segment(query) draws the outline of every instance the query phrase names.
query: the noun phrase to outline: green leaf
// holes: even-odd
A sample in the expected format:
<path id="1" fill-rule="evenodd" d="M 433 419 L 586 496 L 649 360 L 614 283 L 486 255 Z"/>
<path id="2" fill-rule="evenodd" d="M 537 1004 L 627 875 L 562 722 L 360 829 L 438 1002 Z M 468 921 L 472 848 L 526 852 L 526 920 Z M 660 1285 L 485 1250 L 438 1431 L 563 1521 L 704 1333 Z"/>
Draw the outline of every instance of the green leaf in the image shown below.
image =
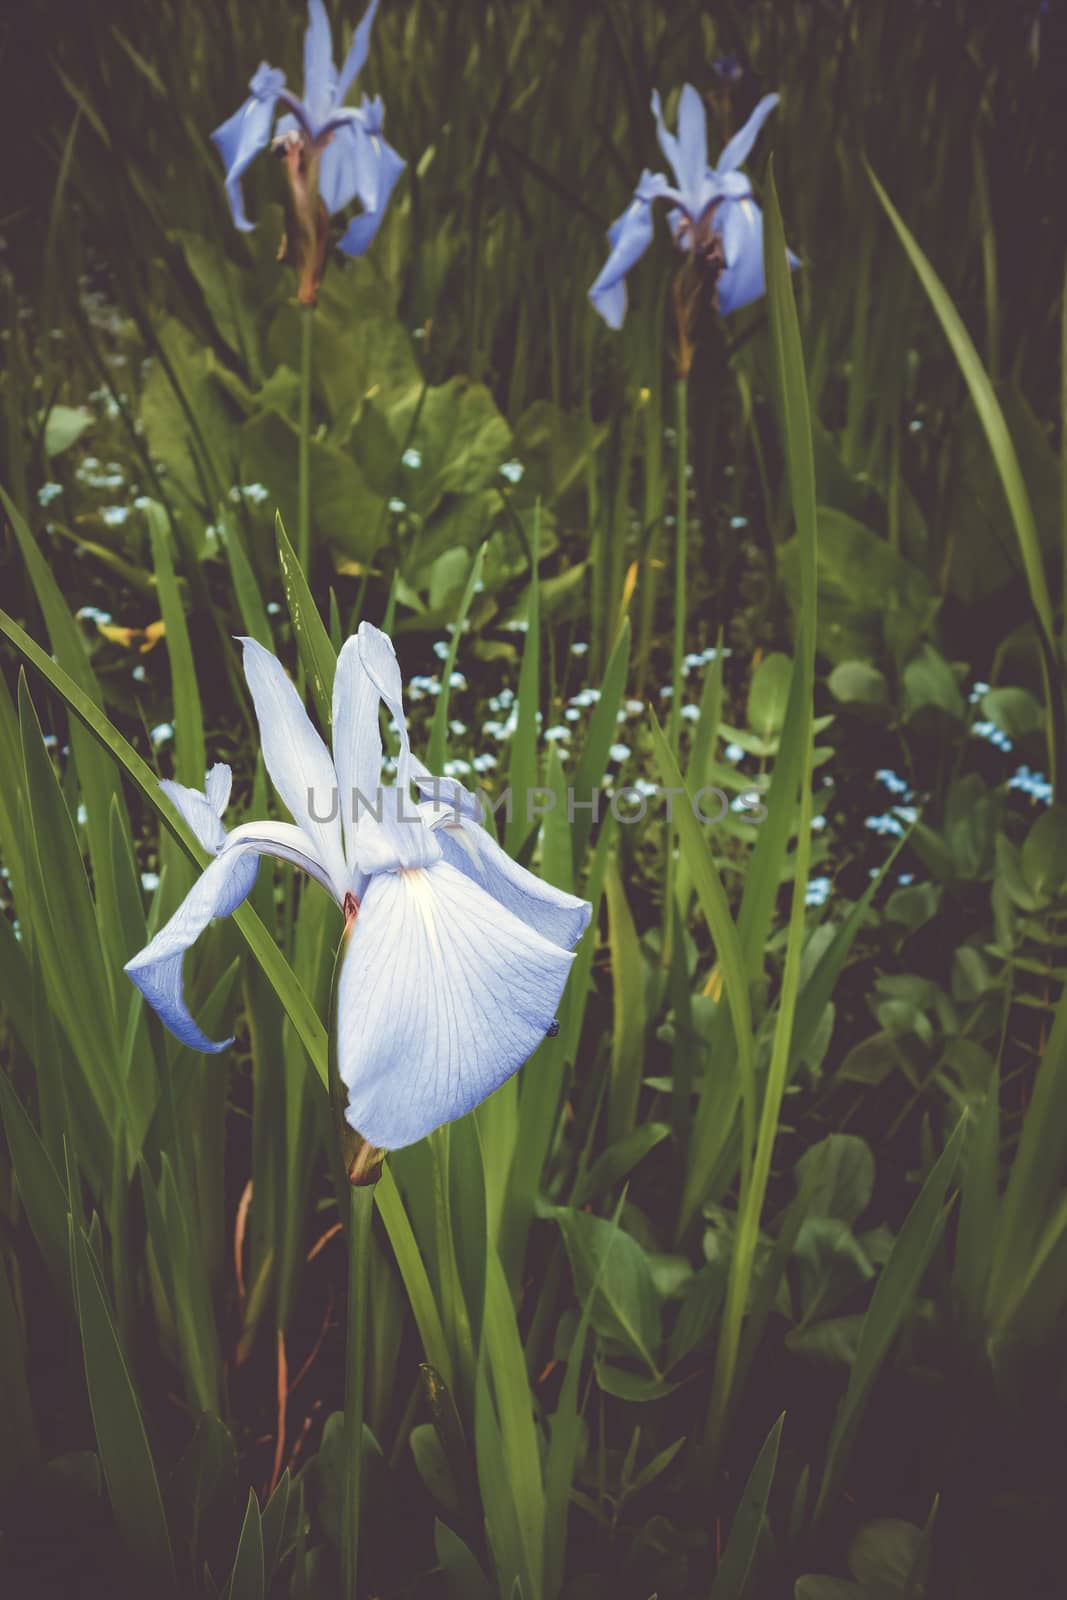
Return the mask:
<path id="1" fill-rule="evenodd" d="M 946 1194 L 955 1176 L 968 1118 L 961 1117 L 904 1221 L 877 1282 L 863 1324 L 859 1344 L 846 1392 L 836 1411 L 815 1513 L 818 1519 L 834 1498 L 871 1387 L 905 1318 L 910 1311 L 925 1269 L 947 1221 Z"/>
<path id="2" fill-rule="evenodd" d="M 871 705 L 887 705 L 889 698 L 888 683 L 883 673 L 865 661 L 845 660 L 838 663 L 829 675 L 828 686 L 835 698 L 842 703 L 855 703 Z"/>
<path id="3" fill-rule="evenodd" d="M 137 1396 L 86 1237 L 72 1218 L 68 1227 L 75 1296 L 83 1350 L 87 1388 L 100 1459 L 112 1508 L 127 1549 L 153 1589 L 166 1595 L 178 1595 L 174 1563 L 162 1498 Z"/>
<path id="4" fill-rule="evenodd" d="M 436 700 L 425 760 L 430 772 L 436 775 L 442 772 L 447 755 L 448 739 L 448 709 L 450 701 L 451 681 L 465 624 L 472 602 L 482 580 L 486 548 L 483 543 L 474 555 L 452 632 L 448 653 L 441 675 L 441 690 Z"/>
<path id="5" fill-rule="evenodd" d="M 72 447 L 93 424 L 94 418 L 90 410 L 85 406 L 73 407 L 57 404 L 49 410 L 45 424 L 43 440 L 45 455 L 50 459 L 63 453 Z"/>
<path id="6" fill-rule="evenodd" d="M 854 1224 L 870 1202 L 874 1184 L 875 1164 L 870 1148 L 864 1140 L 853 1135 L 832 1134 L 807 1149 L 794 1168 L 799 1187 L 808 1184 L 808 1216 L 834 1218 L 849 1224 Z"/>
<path id="7" fill-rule="evenodd" d="M 71 1278 L 68 1250 L 67 1218 L 69 1203 L 65 1187 L 20 1100 L 6 1071 L 0 1070 L 0 1110 L 22 1206 L 54 1287 L 69 1302 Z"/>
<path id="8" fill-rule="evenodd" d="M 942 282 L 869 166 L 870 181 L 927 293 L 958 362 L 987 437 L 1005 491 L 1028 582 L 1034 608 L 1048 639 L 1053 635 L 1052 611 L 1031 503 L 1016 451 L 991 383 L 971 339 Z"/>
<path id="9" fill-rule="evenodd" d="M 323 735 L 327 734 L 332 724 L 332 693 L 336 662 L 336 654 L 311 593 L 307 580 L 285 531 L 282 516 L 278 511 L 275 521 L 275 527 L 279 566 L 300 660 L 307 675 Z"/>
<path id="10" fill-rule="evenodd" d="M 776 738 L 784 727 L 793 667 L 792 659 L 781 653 L 772 653 L 761 661 L 754 672 L 749 689 L 746 714 L 750 728 L 766 742 Z"/>
<path id="11" fill-rule="evenodd" d="M 476 1559 L 462 1539 L 445 1523 L 435 1519 L 434 1528 L 434 1543 L 438 1562 L 444 1574 L 450 1600 L 493 1600 L 493 1591 Z"/>
<path id="12" fill-rule="evenodd" d="M 0 609 L 0 630 L 47 680 L 96 739 L 116 759 L 194 863 L 203 868 L 210 859 L 162 796 L 155 775 L 79 686 L 7 614 Z M 247 902 L 233 913 L 233 919 L 277 994 L 321 1079 L 326 1084 L 328 1055 L 326 1029 L 274 940 Z"/>
<path id="13" fill-rule="evenodd" d="M 559 1207 L 554 1213 L 559 1221 L 574 1276 L 576 1290 L 581 1304 L 592 1294 L 591 1322 L 599 1334 L 624 1345 L 642 1361 L 655 1379 L 661 1378 L 655 1358 L 660 1340 L 660 1307 L 647 1254 L 635 1239 L 603 1219 L 588 1213 Z"/>
<path id="14" fill-rule="evenodd" d="M 0 1414 L 4 1418 L 3 1437 L 0 1441 L 0 1496 L 5 1496 L 16 1488 L 22 1478 L 34 1473 L 39 1461 L 39 1445 L 26 1373 L 23 1333 L 4 1262 L 0 1258 Z"/>
<path id="15" fill-rule="evenodd" d="M 263 1536 L 260 1509 L 254 1489 L 250 1489 L 230 1580 L 228 1600 L 264 1600 L 265 1586 Z"/>
<path id="16" fill-rule="evenodd" d="M 609 930 L 609 946 L 613 984 L 614 1024 L 612 1034 L 608 1099 L 607 1136 L 613 1145 L 631 1133 L 636 1119 L 645 1055 L 645 964 L 619 872 L 617 857 L 609 858 L 605 881 Z"/>
<path id="17" fill-rule="evenodd" d="M 772 1427 L 747 1479 L 711 1593 L 711 1600 L 744 1600 L 745 1595 L 755 1595 L 757 1591 L 750 1586 L 778 1458 L 779 1445 L 785 1416 L 784 1411 Z"/>
<path id="18" fill-rule="evenodd" d="M 369 486 L 356 461 L 342 450 L 313 436 L 309 441 L 309 468 L 311 492 L 311 522 L 319 535 L 359 562 L 370 562 L 377 547 L 386 497 Z M 246 423 L 239 434 L 242 481 L 264 483 L 286 526 L 299 526 L 298 487 L 299 431 L 285 418 L 274 412 L 265 412 Z"/>
<path id="19" fill-rule="evenodd" d="M 820 505 L 818 512 L 818 650 L 835 664 L 868 660 L 886 651 L 898 660 L 908 658 L 932 623 L 939 603 L 925 575 L 896 553 L 887 541 L 845 513 Z M 794 615 L 800 602 L 800 546 L 796 538 L 785 543 L 780 554 L 783 578 Z"/>
<path id="20" fill-rule="evenodd" d="M 177 585 L 170 546 L 170 531 L 163 508 L 154 502 L 149 502 L 146 512 L 172 678 L 177 780 L 185 785 L 201 789 L 206 771 L 203 722 L 199 689 L 186 620 L 186 610 Z"/>
<path id="21" fill-rule="evenodd" d="M 575 770 L 572 788 L 576 802 L 573 826 L 573 855 L 575 874 L 581 873 L 593 824 L 593 812 L 585 807 L 587 801 L 601 793 L 600 784 L 608 765 L 610 745 L 617 739 L 618 714 L 625 688 L 629 662 L 631 630 L 628 617 L 624 622 L 614 643 L 606 667 L 599 697 L 591 718 L 585 742 Z"/>

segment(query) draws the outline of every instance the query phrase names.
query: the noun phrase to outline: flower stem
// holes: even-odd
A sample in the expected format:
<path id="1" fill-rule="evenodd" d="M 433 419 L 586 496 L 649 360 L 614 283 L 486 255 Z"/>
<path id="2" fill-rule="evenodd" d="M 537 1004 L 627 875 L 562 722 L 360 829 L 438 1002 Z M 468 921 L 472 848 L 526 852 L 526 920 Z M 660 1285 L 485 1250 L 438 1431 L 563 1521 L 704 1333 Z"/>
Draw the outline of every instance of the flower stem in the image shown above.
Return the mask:
<path id="1" fill-rule="evenodd" d="M 675 409 L 677 481 L 675 516 L 675 576 L 671 706 L 668 727 L 669 744 L 680 769 L 682 671 L 686 629 L 688 503 L 687 374 L 677 376 L 675 384 Z M 675 833 L 673 826 L 669 820 L 666 825 L 666 873 L 661 946 L 661 964 L 668 969 L 673 959 L 675 924 L 674 910 L 676 878 Z"/>
<path id="2" fill-rule="evenodd" d="M 677 486 L 675 514 L 675 587 L 671 709 L 669 722 L 671 751 L 678 759 L 681 725 L 682 665 L 685 645 L 687 584 L 688 483 L 687 478 L 688 452 L 687 429 L 687 377 L 679 376 L 675 384 L 675 399 Z"/>
<path id="3" fill-rule="evenodd" d="M 299 412 L 298 495 L 298 510 L 296 551 L 301 570 L 307 574 L 310 551 L 310 488 L 309 465 L 312 345 L 314 306 L 308 303 L 300 306 L 301 345 Z"/>

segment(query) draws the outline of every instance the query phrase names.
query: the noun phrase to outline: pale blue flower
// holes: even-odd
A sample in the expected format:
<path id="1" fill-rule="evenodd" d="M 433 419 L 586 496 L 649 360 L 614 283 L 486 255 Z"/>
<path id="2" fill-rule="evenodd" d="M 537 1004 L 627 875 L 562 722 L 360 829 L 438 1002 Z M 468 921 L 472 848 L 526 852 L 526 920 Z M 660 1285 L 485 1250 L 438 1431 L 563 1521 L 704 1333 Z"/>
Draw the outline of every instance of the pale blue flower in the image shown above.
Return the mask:
<path id="1" fill-rule="evenodd" d="M 653 90 L 652 105 L 660 146 L 675 175 L 675 185 L 662 174 L 644 170 L 629 205 L 608 231 L 611 254 L 588 293 L 592 303 L 611 328 L 621 328 L 627 307 L 625 277 L 650 245 L 653 234 L 653 201 L 666 200 L 672 205 L 668 220 L 678 249 L 707 256 L 720 241 L 724 265 L 717 280 L 719 308 L 725 315 L 761 297 L 764 291 L 762 215 L 753 198 L 750 181 L 738 169 L 749 154 L 767 116 L 778 103 L 778 95 L 763 96 L 743 127 L 726 144 L 714 169 L 708 162 L 705 107 L 701 95 L 687 83 L 680 95 L 677 134 L 671 134 L 664 123 L 659 93 Z M 789 252 L 790 265 L 796 267 L 800 262 Z"/>
<path id="2" fill-rule="evenodd" d="M 298 865 L 328 891 L 346 915 L 346 943 L 337 990 L 337 1060 L 348 1093 L 347 1120 L 373 1147 L 401 1148 L 469 1110 L 513 1073 L 551 1030 L 577 942 L 590 922 L 590 904 L 548 886 L 510 859 L 481 824 L 480 802 L 454 778 L 434 778 L 410 751 L 398 661 L 389 638 L 365 621 L 339 653 L 332 702 L 333 756 L 310 722 L 296 689 L 275 657 L 251 639 L 243 640 L 245 670 L 259 725 L 265 767 L 294 822 L 248 822 L 228 831 L 222 821 L 232 780 L 227 766 L 212 767 L 202 793 L 171 782 L 161 786 L 213 859 L 178 910 L 125 970 L 181 1042 L 207 1052 L 227 1047 L 206 1038 L 186 1007 L 182 983 L 183 955 L 213 918 L 230 914 L 250 893 L 263 854 Z M 396 785 L 384 788 L 379 703 L 393 716 L 400 738 Z M 411 801 L 413 781 L 424 799 Z"/>
<path id="3" fill-rule="evenodd" d="M 240 180 L 251 161 L 274 140 L 299 140 L 307 151 L 319 155 L 318 193 L 330 215 L 342 210 L 358 197 L 364 209 L 350 221 L 338 245 L 348 255 L 362 256 L 374 238 L 394 186 L 406 163 L 382 138 L 384 107 L 380 97 L 364 97 L 359 108 L 343 104 L 368 56 L 370 36 L 379 0 L 370 0 L 340 72 L 334 66 L 329 20 L 322 0 L 309 0 L 309 18 L 304 47 L 304 98 L 300 101 L 287 87 L 283 72 L 262 61 L 249 83 L 251 93 L 240 109 L 211 134 L 226 167 L 226 187 L 235 223 L 243 232 L 253 228 L 244 211 Z M 277 107 L 286 109 L 275 125 Z"/>

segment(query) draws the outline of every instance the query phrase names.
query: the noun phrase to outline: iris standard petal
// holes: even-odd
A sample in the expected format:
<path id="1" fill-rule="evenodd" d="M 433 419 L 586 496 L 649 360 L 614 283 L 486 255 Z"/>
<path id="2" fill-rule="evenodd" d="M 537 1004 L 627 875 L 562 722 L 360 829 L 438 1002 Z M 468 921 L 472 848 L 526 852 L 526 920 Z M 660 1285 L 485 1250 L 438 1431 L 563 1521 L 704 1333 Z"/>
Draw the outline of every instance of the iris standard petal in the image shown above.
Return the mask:
<path id="1" fill-rule="evenodd" d="M 221 818 L 228 806 L 232 787 L 232 771 L 226 763 L 215 763 L 206 775 L 205 786 L 205 795 L 217 817 Z"/>
<path id="2" fill-rule="evenodd" d="M 340 903 L 349 884 L 343 845 L 340 802 L 334 765 L 323 741 L 310 722 L 301 699 L 277 658 L 251 638 L 243 638 L 244 669 L 257 714 L 264 760 L 272 782 L 297 824 L 307 835 Z"/>
<path id="3" fill-rule="evenodd" d="M 720 154 L 716 166 L 716 172 L 726 173 L 739 167 L 747 158 L 764 123 L 779 101 L 778 94 L 769 94 L 760 100 L 743 126 L 728 142 Z"/>
<path id="4" fill-rule="evenodd" d="M 326 884 L 326 875 L 304 833 L 291 824 L 263 823 L 244 825 L 230 832 L 224 847 L 204 871 L 175 913 L 144 949 L 128 961 L 124 969 L 172 1033 L 184 1044 L 203 1052 L 218 1052 L 233 1040 L 210 1041 L 192 1018 L 184 1000 L 182 976 L 183 956 L 212 919 L 230 915 L 247 896 L 254 885 L 260 856 L 266 854 L 294 863 Z"/>
<path id="5" fill-rule="evenodd" d="M 328 118 L 338 99 L 338 81 L 332 55 L 332 42 L 329 20 L 322 0 L 309 0 L 309 19 L 304 42 L 304 100 L 310 114 L 315 134 Z"/>
<path id="6" fill-rule="evenodd" d="M 682 162 L 676 137 L 668 130 L 663 116 L 661 99 L 658 90 L 654 89 L 651 96 L 651 107 L 656 124 L 657 138 L 663 153 L 670 165 L 679 184 L 684 185 L 682 174 Z"/>
<path id="7" fill-rule="evenodd" d="M 332 696 L 333 754 L 339 792 L 347 861 L 350 872 L 356 868 L 357 796 L 372 804 L 380 785 L 382 764 L 382 745 L 379 720 L 380 691 L 364 667 L 361 657 L 358 636 L 352 636 L 344 644 L 338 657 Z"/>
<path id="8" fill-rule="evenodd" d="M 342 122 L 334 128 L 321 155 L 319 167 L 319 193 L 329 213 L 333 215 L 349 204 L 358 195 L 364 174 L 361 156 L 362 136 L 350 122 Z"/>
<path id="9" fill-rule="evenodd" d="M 455 822 L 454 810 L 441 813 L 434 829 L 444 860 L 480 886 L 523 923 L 551 942 L 567 950 L 573 950 L 588 926 L 591 915 L 590 903 L 549 885 L 514 861 L 485 828 L 465 818 Z"/>
<path id="10" fill-rule="evenodd" d="M 365 63 L 369 52 L 370 34 L 378 7 L 379 0 L 372 0 L 355 31 L 351 46 L 343 64 L 338 81 L 337 96 L 339 101 L 343 100 L 354 83 Z"/>
<path id="11" fill-rule="evenodd" d="M 160 786 L 204 848 L 214 854 L 222 849 L 227 833 L 220 819 L 228 800 L 231 778 L 230 769 L 220 763 L 207 776 L 203 793 L 172 780 L 161 780 Z M 214 804 L 221 794 L 221 805 Z"/>
<path id="12" fill-rule="evenodd" d="M 681 92 L 678 114 L 678 134 L 676 144 L 677 165 L 676 172 L 680 189 L 685 196 L 691 213 L 695 215 L 699 214 L 702 183 L 708 166 L 706 116 L 704 103 L 698 91 L 691 84 L 685 84 Z"/>
<path id="13" fill-rule="evenodd" d="M 362 256 L 373 241 L 380 226 L 393 190 L 407 164 L 381 135 L 362 130 L 362 137 L 359 142 L 360 186 L 358 191 L 366 209 L 350 221 L 337 245 L 343 252 L 354 257 Z M 368 205 L 364 191 L 375 194 L 374 205 Z"/>
<path id="14" fill-rule="evenodd" d="M 610 327 L 616 331 L 621 328 L 627 307 L 625 277 L 651 243 L 653 231 L 652 203 L 636 195 L 608 232 L 608 237 L 612 247 L 608 258 L 588 292 L 589 299 Z"/>
<path id="15" fill-rule="evenodd" d="M 261 93 L 254 92 L 234 114 L 210 135 L 219 150 L 226 170 L 225 185 L 235 223 L 241 231 L 251 231 L 254 226 L 248 219 L 244 211 L 240 180 L 245 170 L 257 153 L 268 146 L 277 100 L 284 84 L 284 75 L 262 64 L 253 80 L 253 85 L 262 80 L 265 71 L 269 76 Z"/>
<path id="16" fill-rule="evenodd" d="M 337 1047 L 340 1075 L 348 1090 L 347 1121 L 374 1146 L 393 1150 L 413 1143 L 438 1126 L 467 1112 L 505 1081 L 531 1054 L 551 1026 L 573 957 L 526 926 L 466 877 L 442 861 L 426 870 L 380 874 L 372 879 L 352 929 L 339 978 Z"/>
<path id="17" fill-rule="evenodd" d="M 397 728 L 401 747 L 398 761 L 397 788 L 407 793 L 412 775 L 412 755 L 403 704 L 403 688 L 399 663 L 391 640 L 384 632 L 366 620 L 360 623 L 356 638 L 362 667 L 374 689 L 385 704 Z"/>

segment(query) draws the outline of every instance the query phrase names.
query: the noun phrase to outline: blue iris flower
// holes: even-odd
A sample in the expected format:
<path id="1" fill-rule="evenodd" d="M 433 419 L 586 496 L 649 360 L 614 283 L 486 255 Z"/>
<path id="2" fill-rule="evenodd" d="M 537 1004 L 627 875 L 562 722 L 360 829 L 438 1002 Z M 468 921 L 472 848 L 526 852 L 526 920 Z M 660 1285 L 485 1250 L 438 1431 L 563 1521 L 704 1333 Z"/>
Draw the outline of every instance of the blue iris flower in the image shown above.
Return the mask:
<path id="1" fill-rule="evenodd" d="M 611 254 L 588 293 L 592 303 L 611 328 L 620 329 L 627 306 L 625 277 L 649 246 L 653 233 L 652 202 L 662 199 L 671 203 L 669 222 L 678 249 L 710 258 L 718 247 L 723 262 L 717 282 L 719 309 L 725 315 L 761 297 L 765 291 L 763 260 L 763 222 L 748 178 L 738 170 L 749 154 L 767 117 L 778 103 L 778 95 L 763 96 L 743 127 L 727 142 L 714 169 L 708 162 L 705 105 L 694 86 L 685 84 L 680 97 L 677 134 L 670 133 L 664 122 L 659 94 L 654 90 L 651 102 L 661 148 L 675 175 L 674 185 L 662 174 L 644 170 L 630 204 L 608 231 Z M 789 252 L 790 266 L 797 267 L 800 261 Z"/>
<path id="2" fill-rule="evenodd" d="M 364 210 L 350 221 L 338 245 L 348 255 L 362 256 L 375 236 L 394 186 L 406 163 L 382 138 L 384 107 L 380 97 L 364 97 L 359 108 L 343 104 L 368 56 L 370 33 L 380 0 L 372 0 L 357 29 L 340 73 L 334 65 L 329 21 L 322 0 L 310 0 L 304 51 L 304 100 L 287 90 L 284 72 L 261 62 L 250 82 L 251 93 L 240 109 L 211 134 L 226 167 L 226 188 L 237 228 L 247 232 L 254 226 L 245 215 L 240 180 L 253 158 L 273 142 L 284 151 L 298 150 L 308 164 L 317 159 L 317 189 L 329 215 L 337 213 L 358 197 Z M 274 127 L 277 107 L 286 108 Z"/>
<path id="3" fill-rule="evenodd" d="M 215 1053 L 233 1042 L 208 1039 L 188 1010 L 183 990 L 183 957 L 213 918 L 230 915 L 253 890 L 260 857 L 274 857 L 302 869 L 331 895 L 346 916 L 345 951 L 338 981 L 336 1051 L 349 1125 L 378 1150 L 399 1149 L 471 1109 L 515 1072 L 556 1025 L 555 1014 L 578 942 L 590 922 L 591 904 L 543 882 L 508 856 L 483 825 L 480 799 L 453 777 L 435 778 L 410 748 L 399 665 L 390 638 L 364 620 L 338 656 L 332 703 L 332 755 L 312 725 L 297 690 L 274 655 L 249 638 L 243 641 L 245 670 L 259 725 L 265 767 L 294 821 L 223 824 L 232 782 L 229 768 L 219 763 L 208 772 L 203 792 L 169 781 L 160 786 L 212 859 L 176 912 L 124 969 L 176 1038 L 194 1049 Z M 396 784 L 384 787 L 379 708 L 383 702 L 399 734 Z M 412 783 L 422 798 L 411 804 Z"/>

